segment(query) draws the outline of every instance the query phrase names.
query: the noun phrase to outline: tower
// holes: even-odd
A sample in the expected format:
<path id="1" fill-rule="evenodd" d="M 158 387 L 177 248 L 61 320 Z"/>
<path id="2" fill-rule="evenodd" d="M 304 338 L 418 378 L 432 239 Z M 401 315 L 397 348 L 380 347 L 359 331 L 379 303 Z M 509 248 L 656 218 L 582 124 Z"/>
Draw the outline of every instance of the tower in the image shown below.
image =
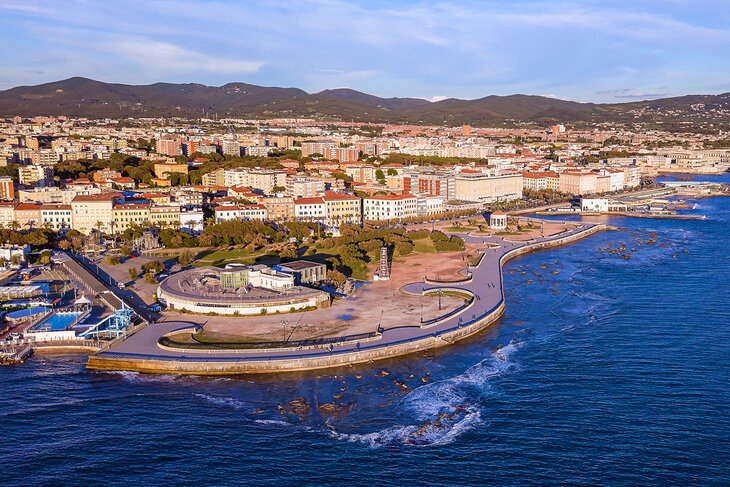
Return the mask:
<path id="1" fill-rule="evenodd" d="M 379 266 L 375 274 L 375 280 L 389 280 L 390 276 L 389 262 L 388 257 L 388 250 L 387 246 L 382 246 L 380 254 L 380 261 Z"/>

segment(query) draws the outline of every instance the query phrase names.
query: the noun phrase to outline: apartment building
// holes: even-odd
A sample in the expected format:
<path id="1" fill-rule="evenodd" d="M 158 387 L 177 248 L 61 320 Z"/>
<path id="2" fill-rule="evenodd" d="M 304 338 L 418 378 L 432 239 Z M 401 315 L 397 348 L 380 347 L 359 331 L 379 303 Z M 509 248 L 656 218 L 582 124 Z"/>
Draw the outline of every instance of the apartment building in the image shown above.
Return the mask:
<path id="1" fill-rule="evenodd" d="M 0 200 L 11 201 L 14 199 L 15 190 L 14 189 L 14 183 L 12 179 L 8 176 L 0 176 Z"/>
<path id="2" fill-rule="evenodd" d="M 311 197 L 309 198 L 298 198 L 294 200 L 295 210 L 295 221 L 301 221 L 324 223 L 326 218 L 326 204 L 322 197 Z"/>
<path id="3" fill-rule="evenodd" d="M 336 226 L 345 223 L 359 224 L 362 220 L 362 202 L 361 198 L 350 194 L 333 192 L 325 192 L 322 198 L 325 204 L 325 224 L 331 226 Z"/>
<path id="4" fill-rule="evenodd" d="M 463 171 L 455 176 L 455 199 L 465 201 L 489 203 L 500 201 L 511 201 L 522 197 L 523 179 L 522 175 L 517 173 L 511 174 L 495 175 L 491 175 L 476 171 Z"/>
<path id="5" fill-rule="evenodd" d="M 325 183 L 322 179 L 318 178 L 298 176 L 288 176 L 285 181 L 285 195 L 295 198 L 314 198 L 321 194 L 325 191 Z"/>
<path id="6" fill-rule="evenodd" d="M 134 225 L 139 226 L 149 225 L 150 221 L 150 203 L 119 203 L 113 205 L 113 232 L 123 232 Z"/>
<path id="7" fill-rule="evenodd" d="M 12 202 L 0 202 L 0 226 L 6 228 L 11 228 L 14 222 L 16 222 L 15 217 L 15 204 Z"/>
<path id="8" fill-rule="evenodd" d="M 598 174 L 593 172 L 585 171 L 578 171 L 568 170 L 560 173 L 560 191 L 564 193 L 575 195 L 582 195 L 597 193 L 597 180 Z"/>
<path id="9" fill-rule="evenodd" d="M 57 205 L 45 204 L 41 206 L 41 225 L 45 227 L 47 226 L 56 232 L 63 233 L 72 228 L 72 208 L 70 204 L 61 204 Z"/>
<path id="10" fill-rule="evenodd" d="M 27 166 L 20 166 L 18 170 L 19 174 L 19 180 L 20 184 L 27 185 L 52 186 L 54 174 L 54 171 L 52 167 L 39 165 L 31 165 Z"/>
<path id="11" fill-rule="evenodd" d="M 439 173 L 414 171 L 412 172 L 406 172 L 403 176 L 403 192 L 414 194 L 429 194 L 435 196 L 441 197 L 447 200 L 455 199 L 455 179 L 453 175 Z"/>
<path id="12" fill-rule="evenodd" d="M 223 205 L 215 208 L 215 218 L 216 222 L 236 219 L 249 220 L 267 220 L 267 208 L 262 204 L 252 204 L 250 205 Z"/>
<path id="13" fill-rule="evenodd" d="M 33 203 L 21 203 L 16 206 L 14 216 L 15 220 L 19 224 L 21 229 L 31 230 L 36 229 L 42 226 L 41 205 Z"/>
<path id="14" fill-rule="evenodd" d="M 117 193 L 104 193 L 95 195 L 78 195 L 71 200 L 73 229 L 88 235 L 92 230 L 97 229 L 107 233 L 113 232 L 114 213 L 113 208 L 115 202 L 123 202 L 123 198 L 121 194 Z"/>
<path id="15" fill-rule="evenodd" d="M 411 194 L 404 193 L 405 194 L 398 195 L 368 196 L 363 201 L 363 216 L 364 220 L 401 220 L 407 218 L 418 216 L 418 198 Z"/>
<path id="16" fill-rule="evenodd" d="M 292 221 L 295 219 L 294 198 L 289 196 L 279 197 L 272 196 L 274 197 L 266 197 L 261 200 L 261 203 L 267 208 L 268 216 L 272 221 Z"/>
<path id="17" fill-rule="evenodd" d="M 181 139 L 177 138 L 159 138 L 156 143 L 156 152 L 161 155 L 165 155 L 173 157 L 180 155 L 182 155 L 182 143 Z"/>
<path id="18" fill-rule="evenodd" d="M 337 144 L 334 140 L 324 139 L 318 139 L 316 140 L 307 140 L 302 142 L 301 148 L 301 152 L 303 157 L 309 157 L 315 154 L 318 154 L 324 156 L 326 152 L 330 149 L 337 149 Z"/>
<path id="19" fill-rule="evenodd" d="M 149 217 L 150 223 L 158 228 L 176 228 L 180 224 L 181 210 L 179 205 L 169 203 L 167 204 L 151 204 Z"/>

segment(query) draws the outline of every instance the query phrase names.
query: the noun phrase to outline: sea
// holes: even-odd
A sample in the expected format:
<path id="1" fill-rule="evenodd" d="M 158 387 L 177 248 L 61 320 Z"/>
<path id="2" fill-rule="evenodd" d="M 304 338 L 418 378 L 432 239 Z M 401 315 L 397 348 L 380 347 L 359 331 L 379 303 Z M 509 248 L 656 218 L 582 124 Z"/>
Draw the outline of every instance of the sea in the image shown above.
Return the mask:
<path id="1" fill-rule="evenodd" d="M 533 253 L 511 261 L 505 268 L 506 313 L 500 321 L 475 337 L 449 347 L 370 365 L 299 374 L 214 378 L 86 371 L 84 355 L 37 355 L 23 365 L 0 368 L 0 485 L 432 485 L 730 485 L 730 257 L 730 198 L 690 199 L 687 214 L 706 215 L 704 220 L 613 218 L 605 220 L 620 229 L 595 235 L 571 245 Z M 696 179 L 730 182 L 728 175 Z"/>

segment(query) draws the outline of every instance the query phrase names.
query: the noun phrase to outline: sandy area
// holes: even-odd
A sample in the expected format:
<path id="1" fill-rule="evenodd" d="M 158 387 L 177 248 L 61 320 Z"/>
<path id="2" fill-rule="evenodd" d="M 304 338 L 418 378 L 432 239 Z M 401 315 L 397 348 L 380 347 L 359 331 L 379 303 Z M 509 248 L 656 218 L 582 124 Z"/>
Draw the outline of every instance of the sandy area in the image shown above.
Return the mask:
<path id="1" fill-rule="evenodd" d="M 403 294 L 399 289 L 405 284 L 423 280 L 424 274 L 445 279 L 454 279 L 460 277 L 460 272 L 465 266 L 461 258 L 466 258 L 468 251 L 463 254 L 459 252 L 420 254 L 394 259 L 391 280 L 374 282 L 365 285 L 349 298 L 336 300 L 332 307 L 309 312 L 249 317 L 213 317 L 165 312 L 167 319 L 179 319 L 204 323 L 205 334 L 213 339 L 243 339 L 282 340 L 290 336 L 291 340 L 372 332 L 376 330 L 379 322 L 386 328 L 396 326 L 419 324 L 421 316 L 426 320 L 442 315 L 463 304 L 463 300 L 457 297 L 441 296 L 441 311 L 438 296 L 421 297 Z"/>

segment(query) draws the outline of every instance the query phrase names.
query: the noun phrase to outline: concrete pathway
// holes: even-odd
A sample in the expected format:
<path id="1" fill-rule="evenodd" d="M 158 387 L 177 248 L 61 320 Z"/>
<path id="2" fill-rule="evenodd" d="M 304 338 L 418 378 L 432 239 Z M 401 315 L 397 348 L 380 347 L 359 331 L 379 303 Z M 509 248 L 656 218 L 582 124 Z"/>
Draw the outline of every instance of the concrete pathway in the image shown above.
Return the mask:
<path id="1" fill-rule="evenodd" d="M 598 225 L 582 224 L 575 228 L 550 237 L 524 242 L 513 242 L 495 237 L 480 237 L 458 234 L 468 242 L 482 246 L 484 255 L 477 267 L 471 267 L 462 282 L 421 282 L 409 284 L 401 288 L 406 293 L 421 294 L 441 290 L 445 291 L 456 290 L 472 295 L 473 300 L 455 312 L 436 321 L 410 326 L 390 327 L 384 322 L 382 335 L 370 340 L 296 349 L 224 350 L 178 350 L 164 349 L 157 345 L 159 338 L 168 333 L 196 326 L 195 322 L 174 321 L 157 323 L 147 326 L 131 336 L 114 344 L 111 348 L 95 354 L 97 358 L 122 359 L 224 362 L 236 362 L 269 360 L 273 361 L 344 354 L 384 347 L 441 335 L 464 327 L 479 321 L 497 309 L 504 301 L 502 265 L 518 249 L 536 244 L 552 242 L 559 246 L 561 240 L 567 237 L 593 233 Z"/>

